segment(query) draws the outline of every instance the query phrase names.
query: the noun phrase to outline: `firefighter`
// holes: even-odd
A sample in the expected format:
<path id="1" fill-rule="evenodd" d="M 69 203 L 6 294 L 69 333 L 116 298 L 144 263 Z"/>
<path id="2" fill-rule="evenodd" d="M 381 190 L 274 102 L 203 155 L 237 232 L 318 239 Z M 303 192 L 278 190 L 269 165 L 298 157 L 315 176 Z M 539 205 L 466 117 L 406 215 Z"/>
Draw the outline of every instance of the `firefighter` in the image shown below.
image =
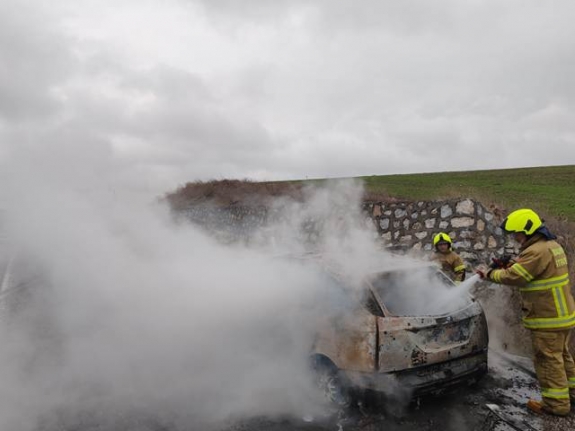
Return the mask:
<path id="1" fill-rule="evenodd" d="M 465 280 L 465 265 L 461 257 L 452 250 L 452 241 L 449 235 L 443 232 L 441 232 L 433 237 L 433 244 L 435 247 L 435 251 L 432 257 L 432 260 L 436 261 L 440 264 L 442 269 L 451 276 L 454 282 L 459 283 Z"/>
<path id="2" fill-rule="evenodd" d="M 542 401 L 529 400 L 526 407 L 537 413 L 546 413 L 563 416 L 570 412 L 570 403 L 575 403 L 575 364 L 568 348 L 570 332 L 575 325 L 575 303 L 570 288 L 567 259 L 564 249 L 555 241 L 556 237 L 550 232 L 536 213 L 530 209 L 521 209 L 511 212 L 501 225 L 504 232 L 511 233 L 520 246 L 520 254 L 504 268 L 489 268 L 482 266 L 477 271 L 480 276 L 495 283 L 514 286 L 518 286 L 522 296 L 523 324 L 531 333 L 534 356 L 534 364 L 541 391 Z"/>

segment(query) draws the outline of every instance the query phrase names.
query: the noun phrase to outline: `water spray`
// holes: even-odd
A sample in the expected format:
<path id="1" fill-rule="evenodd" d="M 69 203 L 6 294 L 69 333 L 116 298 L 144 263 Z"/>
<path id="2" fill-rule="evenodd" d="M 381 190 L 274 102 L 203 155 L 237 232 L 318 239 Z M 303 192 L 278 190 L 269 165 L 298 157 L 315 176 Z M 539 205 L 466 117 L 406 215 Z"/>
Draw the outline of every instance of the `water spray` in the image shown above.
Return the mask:
<path id="1" fill-rule="evenodd" d="M 457 286 L 457 290 L 463 293 L 464 292 L 468 293 L 471 289 L 481 278 L 479 274 L 475 274 Z"/>
<path id="2" fill-rule="evenodd" d="M 481 280 L 479 274 L 475 274 L 463 282 L 457 285 L 450 288 L 445 294 L 441 296 L 436 304 L 432 304 L 432 308 L 437 309 L 445 309 L 447 305 L 457 303 L 461 301 L 464 298 L 468 296 L 471 289 L 477 282 Z"/>

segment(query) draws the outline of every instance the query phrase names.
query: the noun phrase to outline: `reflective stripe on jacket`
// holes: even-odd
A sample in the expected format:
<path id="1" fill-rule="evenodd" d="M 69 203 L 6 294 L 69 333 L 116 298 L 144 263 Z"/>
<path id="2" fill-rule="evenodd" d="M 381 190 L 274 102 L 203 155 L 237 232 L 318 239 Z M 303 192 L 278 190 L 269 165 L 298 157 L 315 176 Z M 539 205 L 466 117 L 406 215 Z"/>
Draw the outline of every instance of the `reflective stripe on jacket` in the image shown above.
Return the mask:
<path id="1" fill-rule="evenodd" d="M 556 241 L 546 240 L 543 236 L 536 234 L 526 242 L 520 254 L 509 268 L 493 270 L 488 273 L 488 278 L 495 283 L 518 286 L 522 295 L 524 315 L 523 322 L 527 329 L 549 330 L 567 329 L 575 326 L 575 302 L 571 293 L 569 279 L 567 260 L 564 250 Z"/>

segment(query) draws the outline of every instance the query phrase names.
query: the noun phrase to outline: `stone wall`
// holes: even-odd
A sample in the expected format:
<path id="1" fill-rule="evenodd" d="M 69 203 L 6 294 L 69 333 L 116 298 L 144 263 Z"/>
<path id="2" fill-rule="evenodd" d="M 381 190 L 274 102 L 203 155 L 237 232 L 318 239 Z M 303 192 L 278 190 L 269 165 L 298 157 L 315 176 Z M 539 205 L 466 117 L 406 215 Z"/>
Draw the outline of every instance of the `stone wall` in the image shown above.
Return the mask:
<path id="1" fill-rule="evenodd" d="M 243 241 L 247 240 L 258 231 L 280 216 L 277 212 L 266 207 L 260 206 L 249 207 L 244 206 L 217 207 L 206 205 L 192 205 L 178 214 L 178 218 L 183 218 L 203 227 L 222 241 L 227 242 Z"/>
<path id="2" fill-rule="evenodd" d="M 506 244 L 506 238 L 499 226 L 502 221 L 480 203 L 466 198 L 453 200 L 383 203 L 365 204 L 363 209 L 367 216 L 372 219 L 380 236 L 386 245 L 396 249 L 429 251 L 433 249 L 433 237 L 440 232 L 446 232 L 453 240 L 453 249 L 466 261 L 470 263 L 486 262 L 494 255 L 500 255 L 513 252 L 512 248 Z"/>
<path id="3" fill-rule="evenodd" d="M 369 224 L 373 224 L 385 247 L 402 252 L 430 252 L 433 248 L 432 241 L 435 234 L 443 231 L 453 239 L 453 249 L 470 265 L 488 261 L 491 257 L 515 251 L 506 244 L 506 238 L 499 226 L 501 220 L 480 203 L 471 199 L 466 198 L 452 200 L 382 203 L 363 203 L 362 210 Z M 247 241 L 263 228 L 284 218 L 281 208 L 234 206 L 227 207 L 191 206 L 180 214 L 205 228 L 220 239 L 227 242 Z M 307 220 L 300 228 L 313 238 L 314 226 L 322 226 L 322 220 Z"/>

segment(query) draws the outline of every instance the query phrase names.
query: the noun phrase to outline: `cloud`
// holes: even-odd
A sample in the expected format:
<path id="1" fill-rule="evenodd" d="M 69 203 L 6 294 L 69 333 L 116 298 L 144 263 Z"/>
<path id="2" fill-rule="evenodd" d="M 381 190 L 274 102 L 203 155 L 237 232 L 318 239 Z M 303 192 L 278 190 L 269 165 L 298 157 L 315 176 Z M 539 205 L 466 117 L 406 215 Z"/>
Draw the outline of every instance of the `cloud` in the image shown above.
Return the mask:
<path id="1" fill-rule="evenodd" d="M 168 2 L 61 2 L 48 8 L 33 0 L 24 3 L 2 2 L 2 49 L 5 67 L 0 70 L 0 142 L 23 143 L 42 140 L 48 148 L 62 140 L 75 140 L 78 147 L 100 146 L 123 168 L 122 181 L 145 183 L 149 194 L 160 193 L 189 180 L 232 177 L 270 179 L 453 170 L 572 163 L 575 158 L 572 128 L 574 103 L 572 29 L 569 19 L 575 6 L 564 0 L 546 6 L 537 2 L 517 3 L 443 1 L 432 6 L 420 1 L 396 3 L 335 1 L 217 2 L 172 0 Z M 500 150 L 513 144 L 525 149 L 521 154 Z M 539 155 L 542 143 L 555 150 Z M 0 163 L 9 157 L 6 148 L 0 150 Z"/>
<path id="2" fill-rule="evenodd" d="M 67 75 L 74 62 L 68 50 L 66 39 L 57 34 L 57 29 L 47 23 L 33 10 L 33 6 L 23 1 L 18 8 L 12 0 L 0 3 L 0 51 L 2 55 L 2 67 L 0 67 L 0 118 L 8 123 L 17 127 L 21 121 L 28 121 L 29 125 L 51 116 L 52 111 L 60 109 L 58 101 L 51 92 L 51 86 Z"/>

